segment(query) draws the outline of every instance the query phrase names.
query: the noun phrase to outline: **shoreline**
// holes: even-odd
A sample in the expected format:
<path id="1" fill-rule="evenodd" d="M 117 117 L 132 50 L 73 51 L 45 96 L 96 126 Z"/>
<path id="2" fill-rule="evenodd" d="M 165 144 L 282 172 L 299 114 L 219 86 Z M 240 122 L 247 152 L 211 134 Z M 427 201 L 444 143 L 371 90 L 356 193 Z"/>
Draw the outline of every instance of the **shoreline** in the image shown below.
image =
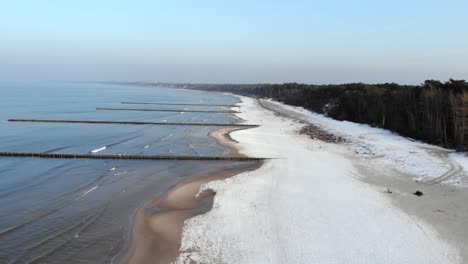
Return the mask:
<path id="1" fill-rule="evenodd" d="M 408 140 L 404 137 L 392 135 L 393 138 L 405 140 L 405 147 L 415 146 L 409 151 L 423 160 L 411 160 L 409 161 L 426 169 L 426 165 L 423 159 L 433 158 L 433 163 L 439 163 L 446 170 L 423 170 L 424 175 L 417 174 L 412 166 L 404 166 L 408 161 L 399 160 L 397 164 L 393 156 L 390 161 L 383 159 L 388 153 L 373 156 L 358 154 L 358 156 L 352 146 L 356 144 L 352 136 L 350 144 L 343 145 L 339 152 L 344 154 L 353 164 L 356 169 L 356 179 L 368 185 L 373 189 L 378 192 L 402 213 L 407 215 L 412 222 L 421 223 L 420 228 L 427 231 L 435 238 L 443 241 L 458 251 L 458 263 L 464 263 L 468 261 L 468 230 L 465 225 L 468 218 L 468 208 L 466 204 L 468 196 L 466 181 L 466 174 L 462 165 L 456 160 L 452 159 L 450 155 L 451 151 L 438 146 L 412 140 Z M 373 136 L 375 141 L 378 134 L 387 133 L 385 130 L 371 128 L 375 130 Z M 404 151 L 392 152 L 397 156 L 401 155 L 405 157 Z M 415 195 L 415 190 L 424 193 L 421 197 Z M 327 126 L 325 122 L 317 123 Z M 308 120 L 305 114 L 303 120 Z M 359 136 L 362 141 L 365 137 Z"/>
<path id="2" fill-rule="evenodd" d="M 419 217 L 414 217 L 392 203 L 392 198 L 380 187 L 362 181 L 384 167 L 368 167 L 372 173 L 364 173 L 352 157 L 367 161 L 352 151 L 346 143 L 342 145 L 323 142 L 297 133 L 305 124 L 288 118 L 284 118 L 264 109 L 252 98 L 237 96 L 243 99 L 242 108 L 247 110 L 237 116 L 250 121 L 258 122 L 259 127 L 234 133 L 232 137 L 239 142 L 238 149 L 247 155 L 276 157 L 257 170 L 220 181 L 207 183 L 204 188 L 217 192 L 212 210 L 207 213 L 191 218 L 185 222 L 181 251 L 176 263 L 368 263 L 460 263 L 460 245 L 450 243 L 429 224 Z M 417 197 L 410 193 L 409 199 L 427 199 Z"/>
<path id="3" fill-rule="evenodd" d="M 211 191 L 205 191 L 199 192 L 201 186 L 206 183 L 231 177 L 246 171 L 245 169 L 225 169 L 202 175 L 196 177 L 182 182 L 171 188 L 159 197 L 146 203 L 138 209 L 134 217 L 130 247 L 122 259 L 122 263 L 170 263 L 176 259 L 179 254 L 182 232 L 184 221 L 190 218 L 206 212 L 210 210 L 215 192 Z M 254 170 L 261 165 L 257 164 L 253 167 L 246 170 Z M 155 213 L 151 212 L 152 209 L 158 211 Z"/>
<path id="4" fill-rule="evenodd" d="M 120 263 L 136 263 L 141 264 L 150 263 L 161 264 L 172 263 L 179 256 L 182 237 L 183 226 L 186 220 L 209 211 L 213 204 L 213 199 L 216 193 L 210 190 L 201 191 L 201 186 L 211 181 L 222 180 L 246 172 L 255 170 L 261 167 L 263 163 L 261 160 L 256 162 L 248 162 L 240 168 L 226 168 L 207 173 L 200 174 L 192 178 L 181 182 L 170 188 L 160 196 L 145 203 L 135 211 L 131 225 L 131 231 L 129 247 L 121 257 Z M 235 141 L 230 137 L 230 133 L 247 128 L 222 128 L 209 133 L 208 136 L 213 138 L 219 144 L 229 148 L 229 152 L 224 156 L 235 157 L 245 157 L 234 145 Z"/>
<path id="5" fill-rule="evenodd" d="M 463 203 L 463 196 L 456 196 L 457 200 L 447 200 L 453 189 L 443 185 L 427 186 L 423 183 L 412 182 L 411 177 L 400 172 L 379 172 L 378 168 L 366 165 L 367 161 L 350 150 L 349 145 L 312 139 L 297 132 L 305 124 L 287 116 L 280 117 L 251 98 L 240 97 L 250 111 L 236 116 L 249 121 L 249 116 L 266 125 L 255 129 L 220 129 L 209 133 L 210 137 L 230 149 L 229 155 L 250 155 L 279 157 L 279 159 L 253 165 L 247 170 L 222 170 L 200 175 L 180 183 L 139 209 L 135 218 L 134 236 L 136 240 L 126 257 L 124 263 L 239 263 L 284 263 L 294 259 L 301 264 L 313 259 L 321 263 L 348 261 L 349 256 L 354 260 L 365 259 L 375 263 L 391 263 L 408 261 L 414 263 L 460 263 L 467 257 L 463 252 L 466 231 L 455 237 L 452 231 L 465 226 L 453 216 L 461 213 L 454 202 L 448 210 L 437 210 L 446 201 Z M 422 188 L 425 194 L 421 199 L 411 194 L 413 188 Z M 144 212 L 154 206 L 162 209 L 155 214 L 149 215 Z M 316 171 L 327 173 L 327 179 L 315 178 Z M 317 227 L 316 219 L 327 222 L 325 229 Z M 298 176 L 311 178 L 306 180 L 299 178 L 300 184 L 294 183 Z M 297 218 L 306 218 L 305 222 L 297 222 Z M 304 229 L 316 233 L 312 237 Z M 353 197 L 353 192 L 358 192 L 360 197 Z M 299 237 L 296 242 L 287 237 Z M 347 252 L 342 256 L 335 250 Z M 392 192 L 384 192 L 389 186 Z M 296 157 L 288 162 L 288 157 Z M 304 248 L 304 243 L 311 245 Z"/>
<path id="6" fill-rule="evenodd" d="M 248 157 L 245 155 L 240 153 L 239 151 L 234 144 L 238 142 L 231 137 L 230 134 L 236 131 L 238 131 L 246 129 L 247 128 L 223 128 L 209 133 L 209 136 L 213 138 L 221 145 L 223 145 L 229 148 L 230 150 L 226 155 L 226 156 L 235 157 Z"/>

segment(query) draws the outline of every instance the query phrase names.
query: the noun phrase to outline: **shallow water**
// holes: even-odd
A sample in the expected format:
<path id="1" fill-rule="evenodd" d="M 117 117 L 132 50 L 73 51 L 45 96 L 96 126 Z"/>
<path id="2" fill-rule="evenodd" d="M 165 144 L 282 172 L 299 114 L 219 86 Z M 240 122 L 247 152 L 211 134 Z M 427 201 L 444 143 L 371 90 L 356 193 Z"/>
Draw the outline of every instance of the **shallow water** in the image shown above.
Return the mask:
<path id="1" fill-rule="evenodd" d="M 244 166 L 240 163 L 217 161 L 156 161 L 102 160 L 65 160 L 22 158 L 0 158 L 0 263 L 107 263 L 119 252 L 127 237 L 132 214 L 143 201 L 156 197 L 168 188 L 183 179 L 229 166 Z M 24 152 L 79 153 L 160 155 L 224 155 L 230 150 L 219 145 L 206 134 L 218 128 L 194 126 L 149 126 L 40 123 L 12 123 L 5 121 L 9 118 L 141 121 L 172 122 L 233 123 L 231 116 L 223 113 L 191 113 L 112 111 L 95 111 L 96 107 L 132 108 L 119 102 L 125 101 L 224 104 L 232 104 L 237 102 L 236 98 L 219 94 L 163 88 L 148 88 L 93 84 L 0 84 L 0 151 Z M 141 105 L 137 108 L 212 110 L 220 110 L 214 107 Z"/>

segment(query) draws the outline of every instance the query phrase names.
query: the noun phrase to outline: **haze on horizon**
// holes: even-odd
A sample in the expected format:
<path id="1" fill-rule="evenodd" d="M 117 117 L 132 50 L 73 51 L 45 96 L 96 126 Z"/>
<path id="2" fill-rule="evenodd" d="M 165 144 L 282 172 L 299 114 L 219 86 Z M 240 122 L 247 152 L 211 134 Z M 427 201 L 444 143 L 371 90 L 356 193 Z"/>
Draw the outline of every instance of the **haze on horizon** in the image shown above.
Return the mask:
<path id="1" fill-rule="evenodd" d="M 268 1 L 213 1 L 170 0 L 162 1 L 141 0 L 137 1 L 88 0 L 78 1 L 28 0 L 22 1 L 4 0 L 0 10 L 0 80 L 98 80 L 225 83 L 302 82 L 308 83 L 379 82 L 419 83 L 426 79 L 468 79 L 468 0 L 435 1 L 431 0 L 395 1 L 356 0 Z"/>

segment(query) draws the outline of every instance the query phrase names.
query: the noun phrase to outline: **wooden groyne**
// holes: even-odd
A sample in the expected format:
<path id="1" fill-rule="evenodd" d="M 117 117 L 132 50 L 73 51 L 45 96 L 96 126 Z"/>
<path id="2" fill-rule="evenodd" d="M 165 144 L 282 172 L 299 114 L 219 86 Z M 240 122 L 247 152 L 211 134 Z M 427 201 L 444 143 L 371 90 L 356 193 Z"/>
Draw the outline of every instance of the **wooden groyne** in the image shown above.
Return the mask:
<path id="1" fill-rule="evenodd" d="M 167 109 L 154 109 L 134 108 L 96 108 L 96 110 L 102 110 L 121 111 L 143 111 L 162 112 L 176 112 L 183 113 L 181 112 L 198 113 L 241 113 L 237 111 L 228 110 L 224 111 L 206 110 L 187 110 L 173 109 L 175 110 Z"/>
<path id="2" fill-rule="evenodd" d="M 39 153 L 17 152 L 0 152 L 0 157 L 24 157 L 37 158 L 60 159 L 100 159 L 123 160 L 169 160 L 202 161 L 261 161 L 267 158 L 243 157 L 225 157 L 221 156 L 217 157 L 211 156 L 172 156 L 150 155 L 127 155 L 111 154 L 107 155 L 87 154 L 71 154 L 49 153 Z"/>
<path id="3" fill-rule="evenodd" d="M 8 119 L 9 122 L 27 122 L 50 123 L 71 123 L 78 124 L 76 123 L 83 124 L 112 124 L 135 125 L 151 125 L 174 126 L 205 126 L 228 127 L 240 127 L 251 128 L 258 127 L 258 125 L 242 124 L 231 124 L 209 123 L 186 123 L 164 122 L 147 122 L 125 121 L 105 121 L 101 120 L 97 121 L 93 120 L 56 120 L 34 119 Z"/>
<path id="4" fill-rule="evenodd" d="M 154 102 L 120 102 L 123 104 L 132 104 L 151 105 L 163 105 L 182 106 L 205 106 L 224 107 L 238 107 L 238 105 L 219 104 L 199 104 L 181 103 L 172 103 Z"/>

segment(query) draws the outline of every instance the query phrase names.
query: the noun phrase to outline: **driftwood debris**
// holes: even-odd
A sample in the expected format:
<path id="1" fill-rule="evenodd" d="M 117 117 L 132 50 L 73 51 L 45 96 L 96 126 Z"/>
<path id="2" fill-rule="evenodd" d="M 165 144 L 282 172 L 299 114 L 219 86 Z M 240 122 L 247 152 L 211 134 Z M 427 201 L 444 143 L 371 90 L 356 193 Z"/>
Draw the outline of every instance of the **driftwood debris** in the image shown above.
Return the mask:
<path id="1" fill-rule="evenodd" d="M 311 124 L 309 125 L 304 127 L 298 132 L 301 134 L 305 134 L 310 136 L 311 138 L 323 141 L 329 143 L 345 143 L 347 142 L 345 138 L 335 135 L 317 126 Z"/>

